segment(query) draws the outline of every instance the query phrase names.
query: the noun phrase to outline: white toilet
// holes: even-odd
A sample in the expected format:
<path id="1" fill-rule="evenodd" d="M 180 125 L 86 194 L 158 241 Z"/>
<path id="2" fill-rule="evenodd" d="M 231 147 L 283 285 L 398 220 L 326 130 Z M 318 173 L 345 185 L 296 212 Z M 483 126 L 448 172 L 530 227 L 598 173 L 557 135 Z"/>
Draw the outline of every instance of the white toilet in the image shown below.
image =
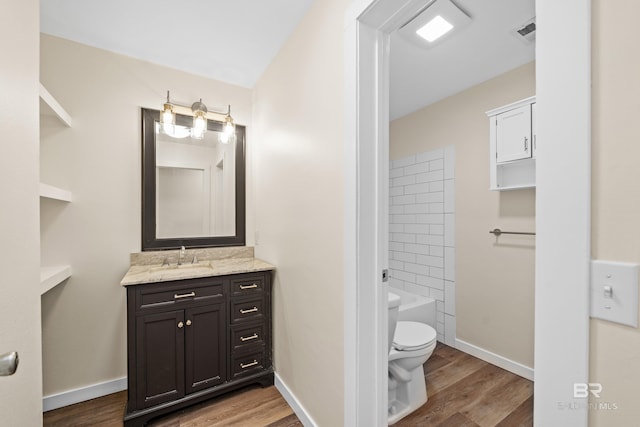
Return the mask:
<path id="1" fill-rule="evenodd" d="M 412 321 L 397 321 L 401 297 L 389 291 L 389 334 L 388 338 L 389 346 L 389 389 L 388 424 L 392 425 L 427 402 L 427 396 L 423 365 L 431 355 L 436 345 L 436 331 L 430 326 L 426 324 Z"/>

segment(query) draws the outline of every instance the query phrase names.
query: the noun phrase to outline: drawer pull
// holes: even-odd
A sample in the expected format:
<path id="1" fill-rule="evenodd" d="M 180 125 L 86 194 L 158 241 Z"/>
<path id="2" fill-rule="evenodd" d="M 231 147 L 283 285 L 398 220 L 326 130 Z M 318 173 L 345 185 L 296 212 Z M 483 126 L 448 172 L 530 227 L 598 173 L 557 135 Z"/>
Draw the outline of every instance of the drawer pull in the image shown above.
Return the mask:
<path id="1" fill-rule="evenodd" d="M 246 337 L 240 337 L 240 340 L 243 342 L 253 340 L 258 338 L 258 336 L 255 332 L 253 335 Z"/>
<path id="2" fill-rule="evenodd" d="M 187 294 L 180 294 L 182 295 L 176 294 L 174 294 L 174 299 L 180 299 L 184 298 L 195 297 L 195 292 L 191 292 Z"/>
<path id="3" fill-rule="evenodd" d="M 245 369 L 250 367 L 258 365 L 258 361 L 257 360 L 253 360 L 253 362 L 245 364 L 241 363 L 240 364 L 241 369 Z"/>
<path id="4" fill-rule="evenodd" d="M 239 310 L 241 314 L 246 314 L 256 312 L 258 311 L 258 308 L 254 306 L 253 308 L 249 309 L 241 309 Z"/>
<path id="5" fill-rule="evenodd" d="M 250 289 L 254 289 L 258 288 L 258 285 L 255 283 L 254 283 L 250 285 L 240 285 L 240 289 L 243 290 Z"/>

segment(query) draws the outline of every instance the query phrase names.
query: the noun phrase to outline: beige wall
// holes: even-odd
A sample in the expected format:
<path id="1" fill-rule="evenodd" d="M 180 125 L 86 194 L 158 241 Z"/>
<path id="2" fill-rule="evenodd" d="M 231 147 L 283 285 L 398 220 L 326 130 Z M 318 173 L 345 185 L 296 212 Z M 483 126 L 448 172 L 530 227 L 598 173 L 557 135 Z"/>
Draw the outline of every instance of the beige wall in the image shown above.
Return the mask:
<path id="1" fill-rule="evenodd" d="M 45 200 L 41 209 L 42 263 L 48 265 L 71 263 L 74 275 L 66 282 L 42 296 L 44 396 L 126 376 L 125 290 L 118 284 L 129 266 L 129 253 L 140 251 L 141 125 L 140 106 L 159 109 L 169 88 L 175 102 L 189 103 L 200 98 L 210 107 L 232 105 L 234 116 L 239 123 L 251 125 L 251 91 L 49 36 L 43 35 L 41 39 L 41 80 L 74 119 L 71 129 L 43 121 L 41 172 L 43 182 L 69 189 L 74 195 L 70 204 Z M 251 245 L 253 233 L 250 227 L 247 236 Z M 251 152 L 251 134 L 248 135 L 248 151 Z M 249 198 L 248 211 L 252 213 L 251 202 Z"/>
<path id="2" fill-rule="evenodd" d="M 39 2 L 34 0 L 16 2 L 3 2 L 0 18 L 0 50 L 2 57 L 0 68 L 0 206 L 0 344 L 0 353 L 18 351 L 20 361 L 17 371 L 11 377 L 0 377 L 0 425 L 26 427 L 42 425 L 41 408 L 42 378 L 39 275 L 38 192 L 38 90 Z"/>
<path id="3" fill-rule="evenodd" d="M 253 118 L 256 146 L 255 158 L 256 230 L 260 233 L 255 255 L 276 265 L 274 308 L 274 351 L 276 371 L 319 426 L 340 426 L 343 420 L 343 109 L 343 26 L 345 9 L 350 0 L 315 1 L 307 14 L 255 87 Z"/>
<path id="4" fill-rule="evenodd" d="M 640 3 L 621 0 L 593 0 L 592 117 L 592 259 L 640 263 L 640 144 L 639 100 L 640 96 L 640 58 L 632 28 L 640 11 Z M 590 426 L 615 427 L 637 425 L 640 418 L 640 408 L 638 404 L 640 377 L 640 330 L 600 320 L 591 320 L 590 382 L 600 382 L 604 389 L 598 402 L 616 403 L 618 410 L 590 410 Z"/>
<path id="5" fill-rule="evenodd" d="M 489 121 L 484 111 L 516 101 L 535 94 L 535 74 L 534 63 L 530 63 L 392 122 L 390 130 L 390 156 L 392 160 L 450 145 L 455 145 L 455 168 L 456 328 L 457 338 L 527 366 L 533 367 L 534 320 L 534 238 L 527 236 L 503 236 L 498 240 L 487 233 L 494 228 L 516 231 L 535 231 L 535 191 L 531 189 L 497 192 L 489 191 Z"/>

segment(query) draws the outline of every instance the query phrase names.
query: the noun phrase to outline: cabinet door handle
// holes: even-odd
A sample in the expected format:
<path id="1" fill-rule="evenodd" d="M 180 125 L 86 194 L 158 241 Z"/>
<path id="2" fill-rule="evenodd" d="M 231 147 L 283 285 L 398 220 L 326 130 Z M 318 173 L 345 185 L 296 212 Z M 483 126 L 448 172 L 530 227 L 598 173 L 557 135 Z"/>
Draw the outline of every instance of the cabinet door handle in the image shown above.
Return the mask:
<path id="1" fill-rule="evenodd" d="M 528 139 L 525 135 L 524 140 L 524 150 L 527 151 L 528 149 Z"/>
<path id="2" fill-rule="evenodd" d="M 258 361 L 257 360 L 253 360 L 253 362 L 245 364 L 241 363 L 240 364 L 241 369 L 245 369 L 250 367 L 258 365 Z"/>
<path id="3" fill-rule="evenodd" d="M 182 321 L 180 321 L 177 325 L 178 328 L 183 328 L 184 325 Z"/>
<path id="4" fill-rule="evenodd" d="M 253 335 L 246 337 L 240 337 L 240 340 L 243 342 L 253 340 L 258 338 L 258 336 L 255 332 Z"/>
<path id="5" fill-rule="evenodd" d="M 258 288 L 258 285 L 255 283 L 254 283 L 250 285 L 240 285 L 240 288 L 241 290 L 252 289 Z"/>
<path id="6" fill-rule="evenodd" d="M 191 320 L 187 320 L 186 322 L 186 326 L 191 326 L 192 322 Z"/>
<path id="7" fill-rule="evenodd" d="M 191 297 L 195 297 L 195 292 L 189 292 L 191 293 L 183 294 L 174 294 L 174 299 L 179 299 Z"/>
<path id="8" fill-rule="evenodd" d="M 0 376 L 8 376 L 12 375 L 16 372 L 19 362 L 18 352 L 13 352 L 7 353 L 0 355 Z"/>
<path id="9" fill-rule="evenodd" d="M 258 308 L 254 306 L 253 308 L 249 309 L 241 309 L 239 310 L 241 314 L 246 314 L 259 311 L 258 310 Z"/>

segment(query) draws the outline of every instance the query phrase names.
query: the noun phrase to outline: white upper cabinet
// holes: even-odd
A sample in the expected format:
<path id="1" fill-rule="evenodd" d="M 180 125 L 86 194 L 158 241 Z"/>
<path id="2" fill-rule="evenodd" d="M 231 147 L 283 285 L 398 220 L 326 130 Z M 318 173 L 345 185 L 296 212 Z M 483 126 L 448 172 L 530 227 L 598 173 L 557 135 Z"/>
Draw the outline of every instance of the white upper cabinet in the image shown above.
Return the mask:
<path id="1" fill-rule="evenodd" d="M 490 133 L 490 190 L 508 190 L 535 187 L 535 151 L 536 147 L 535 116 L 535 97 L 530 97 L 489 111 L 485 114 L 489 117 Z"/>
<path id="2" fill-rule="evenodd" d="M 531 157 L 532 150 L 531 147 L 531 105 L 526 105 L 501 113 L 496 116 L 496 148 L 497 162 L 499 163 L 522 159 Z"/>
<path id="3" fill-rule="evenodd" d="M 537 134 L 536 129 L 536 106 L 537 104 L 535 102 L 531 104 L 531 120 L 532 152 L 532 157 L 534 157 L 535 159 L 536 153 L 536 148 L 537 142 L 536 138 Z"/>

